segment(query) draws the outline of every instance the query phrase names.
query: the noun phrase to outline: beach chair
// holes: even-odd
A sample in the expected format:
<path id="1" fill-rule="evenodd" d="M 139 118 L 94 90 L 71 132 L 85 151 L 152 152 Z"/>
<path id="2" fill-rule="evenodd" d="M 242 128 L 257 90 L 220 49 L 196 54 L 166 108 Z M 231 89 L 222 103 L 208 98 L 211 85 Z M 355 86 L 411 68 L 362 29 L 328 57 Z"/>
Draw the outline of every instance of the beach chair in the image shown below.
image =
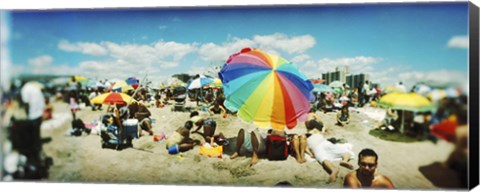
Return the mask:
<path id="1" fill-rule="evenodd" d="M 185 109 L 187 95 L 186 94 L 186 88 L 182 86 L 178 86 L 173 89 L 173 97 L 175 102 L 171 110 L 174 111 L 180 111 L 182 112 L 186 110 L 186 107 Z"/>

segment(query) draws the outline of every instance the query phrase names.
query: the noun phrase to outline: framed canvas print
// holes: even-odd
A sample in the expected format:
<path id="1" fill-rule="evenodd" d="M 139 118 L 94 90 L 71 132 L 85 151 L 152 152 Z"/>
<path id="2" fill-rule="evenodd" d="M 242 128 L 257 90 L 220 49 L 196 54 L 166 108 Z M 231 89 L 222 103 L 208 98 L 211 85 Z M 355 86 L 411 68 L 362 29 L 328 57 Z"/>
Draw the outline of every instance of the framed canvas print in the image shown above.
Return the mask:
<path id="1" fill-rule="evenodd" d="M 0 163 L 2 184 L 21 182 L 44 184 L 106 186 L 162 186 L 171 191 L 180 186 L 198 187 L 203 186 L 222 187 L 234 190 L 261 187 L 272 190 L 322 189 L 468 190 L 478 186 L 478 108 L 478 38 L 479 10 L 474 3 L 466 1 L 441 2 L 376 2 L 230 5 L 128 6 L 34 9 L 1 9 L 1 144 Z"/>

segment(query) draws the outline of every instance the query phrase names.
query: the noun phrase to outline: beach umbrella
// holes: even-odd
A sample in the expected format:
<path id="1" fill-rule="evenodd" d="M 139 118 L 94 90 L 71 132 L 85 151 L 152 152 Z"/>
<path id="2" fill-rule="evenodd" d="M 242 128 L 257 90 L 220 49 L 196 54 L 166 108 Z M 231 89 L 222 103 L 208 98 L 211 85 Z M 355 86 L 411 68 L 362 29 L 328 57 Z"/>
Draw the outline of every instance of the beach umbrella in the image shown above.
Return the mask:
<path id="1" fill-rule="evenodd" d="M 209 85 L 214 82 L 214 79 L 212 78 L 201 75 L 199 75 L 201 76 L 191 81 L 190 82 L 190 83 L 185 87 L 190 90 L 191 89 L 196 89 L 201 88 L 205 86 Z"/>
<path id="2" fill-rule="evenodd" d="M 310 109 L 310 102 L 314 100 L 314 96 L 311 92 L 313 88 L 311 82 L 304 74 L 299 71 L 297 66 L 286 60 L 278 56 L 265 53 L 258 49 L 245 48 L 241 52 L 231 55 L 220 71 L 219 76 L 223 83 L 224 92 L 226 99 L 224 104 L 231 112 L 237 112 L 238 117 L 249 123 L 252 122 L 259 128 L 272 128 L 277 130 L 292 129 L 297 125 L 297 120 L 304 121 L 307 119 L 307 114 Z"/>
<path id="3" fill-rule="evenodd" d="M 127 104 L 127 103 L 135 101 L 134 99 L 133 99 L 128 95 L 124 93 L 110 92 L 99 95 L 91 100 L 91 103 L 98 104 Z"/>
<path id="4" fill-rule="evenodd" d="M 213 79 L 215 80 L 209 85 L 213 88 L 222 88 L 223 86 L 221 79 L 217 78 Z"/>
<path id="5" fill-rule="evenodd" d="M 317 84 L 321 84 L 325 82 L 325 80 L 321 79 L 315 79 L 311 80 L 312 84 L 315 84 L 313 85 Z"/>
<path id="6" fill-rule="evenodd" d="M 415 85 L 414 91 L 417 93 L 422 95 L 425 96 L 432 91 L 432 88 L 426 85 L 420 84 L 422 85 Z"/>
<path id="7" fill-rule="evenodd" d="M 400 110 L 405 111 L 405 110 L 415 112 L 420 112 L 431 111 L 434 107 L 432 103 L 425 97 L 416 93 L 412 93 L 392 92 L 394 93 L 389 93 L 384 96 L 382 96 L 378 102 L 378 105 L 384 107 L 389 107 L 396 110 Z M 402 115 L 401 134 L 404 130 L 404 118 L 403 120 L 404 115 Z"/>
<path id="8" fill-rule="evenodd" d="M 81 84 L 82 88 L 88 87 L 87 86 L 87 85 L 89 81 L 90 80 L 86 77 L 78 75 L 75 75 L 74 77 L 75 81 L 79 82 Z"/>
<path id="9" fill-rule="evenodd" d="M 112 86 L 107 89 L 107 91 L 120 92 L 125 93 L 129 91 L 130 90 L 134 90 L 134 88 L 126 83 L 125 81 L 118 81 L 116 82 L 115 82 Z"/>
<path id="10" fill-rule="evenodd" d="M 341 94 L 343 93 L 343 91 L 341 87 L 335 87 L 333 88 L 334 92 L 334 93 Z"/>
<path id="11" fill-rule="evenodd" d="M 436 101 L 435 102 L 440 100 L 446 97 L 447 97 L 447 92 L 445 90 L 441 89 L 434 89 L 436 90 L 432 90 L 429 94 L 428 92 L 427 97 L 431 99 L 432 101 Z"/>
<path id="12" fill-rule="evenodd" d="M 328 86 L 324 84 L 313 84 L 313 88 L 314 87 L 312 91 L 313 92 L 320 92 L 318 93 L 326 92 L 330 92 L 332 93 L 336 91 L 334 90 Z"/>
<path id="13" fill-rule="evenodd" d="M 398 92 L 402 92 L 404 91 L 399 88 L 400 87 L 389 85 L 391 86 L 386 86 L 383 90 L 383 92 L 387 93 Z"/>
<path id="14" fill-rule="evenodd" d="M 105 88 L 106 86 L 104 84 L 97 81 L 89 81 L 87 85 L 87 87 L 92 88 Z"/>
<path id="15" fill-rule="evenodd" d="M 329 86 L 329 87 L 336 88 L 342 88 L 342 87 L 344 83 L 343 83 L 340 81 L 334 81 L 330 83 Z"/>
<path id="16" fill-rule="evenodd" d="M 79 82 L 84 81 L 88 81 L 88 78 L 84 77 L 85 76 L 76 75 L 75 74 L 74 79 Z"/>
<path id="17" fill-rule="evenodd" d="M 49 82 L 51 86 L 62 86 L 62 87 L 69 83 L 70 79 L 71 78 L 65 77 L 57 77 L 59 78 L 55 78 L 53 79 Z"/>
<path id="18" fill-rule="evenodd" d="M 133 87 L 133 89 L 137 89 L 139 85 L 139 79 L 138 79 L 135 77 L 130 77 L 128 78 L 127 78 L 125 82 L 129 85 Z"/>

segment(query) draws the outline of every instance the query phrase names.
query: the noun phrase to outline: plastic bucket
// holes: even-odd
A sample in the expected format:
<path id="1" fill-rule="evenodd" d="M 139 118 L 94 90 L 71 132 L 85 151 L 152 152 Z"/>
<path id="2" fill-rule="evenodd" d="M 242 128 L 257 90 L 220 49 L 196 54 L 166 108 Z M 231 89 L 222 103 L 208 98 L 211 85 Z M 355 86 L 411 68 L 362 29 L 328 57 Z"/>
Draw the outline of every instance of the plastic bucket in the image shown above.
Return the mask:
<path id="1" fill-rule="evenodd" d="M 168 153 L 171 154 L 177 154 L 179 151 L 178 145 L 174 145 L 169 148 L 168 149 Z"/>

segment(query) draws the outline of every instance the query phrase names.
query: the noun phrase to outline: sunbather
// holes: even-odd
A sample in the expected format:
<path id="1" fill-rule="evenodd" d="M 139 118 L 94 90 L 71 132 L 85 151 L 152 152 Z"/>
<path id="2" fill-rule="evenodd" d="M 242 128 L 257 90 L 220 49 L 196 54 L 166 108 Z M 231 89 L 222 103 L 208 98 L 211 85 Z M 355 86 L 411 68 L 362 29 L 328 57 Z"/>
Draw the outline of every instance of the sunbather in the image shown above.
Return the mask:
<path id="1" fill-rule="evenodd" d="M 340 166 L 350 169 L 354 169 L 352 165 L 348 163 L 350 158 L 353 154 L 352 149 L 352 145 L 347 143 L 345 144 L 334 144 L 327 140 L 319 133 L 308 135 L 307 142 L 308 149 L 312 151 L 314 156 L 323 167 L 330 175 L 329 182 L 335 182 L 338 174 L 340 170 L 331 162 L 335 160 L 341 159 Z M 310 154 L 310 152 L 307 153 Z"/>
<path id="2" fill-rule="evenodd" d="M 176 153 L 181 152 L 187 151 L 194 148 L 195 145 L 199 145 L 201 141 L 191 139 L 190 136 L 190 130 L 193 126 L 193 124 L 191 121 L 187 121 L 184 126 L 179 128 L 168 137 L 166 141 L 166 147 L 169 152 L 172 147 L 173 147 L 177 149 Z"/>
<path id="3" fill-rule="evenodd" d="M 267 134 L 266 132 L 261 134 L 257 127 L 256 129 L 248 133 L 243 129 L 240 129 L 238 133 L 236 145 L 236 151 L 230 158 L 230 159 L 234 159 L 238 157 L 240 155 L 240 151 L 242 147 L 247 151 L 252 153 L 252 159 L 250 165 L 255 165 L 258 161 L 258 155 L 266 153 L 266 140 Z"/>

